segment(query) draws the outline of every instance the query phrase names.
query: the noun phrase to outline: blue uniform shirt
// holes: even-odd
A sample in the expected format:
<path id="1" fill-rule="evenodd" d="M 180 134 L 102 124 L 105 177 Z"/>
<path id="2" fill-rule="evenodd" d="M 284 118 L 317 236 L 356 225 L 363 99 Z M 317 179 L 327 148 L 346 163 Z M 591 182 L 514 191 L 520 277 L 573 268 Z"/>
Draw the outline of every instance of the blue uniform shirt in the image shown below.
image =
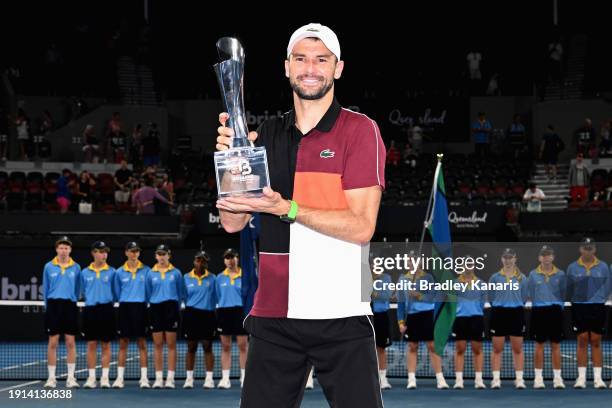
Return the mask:
<path id="1" fill-rule="evenodd" d="M 493 307 L 523 307 L 527 297 L 527 278 L 516 267 L 513 273 L 509 278 L 500 271 L 491 276 L 488 283 L 495 283 L 499 284 L 508 283 L 518 283 L 518 290 L 507 289 L 503 290 L 492 290 L 488 291 L 488 295 L 489 301 Z"/>
<path id="2" fill-rule="evenodd" d="M 157 263 L 149 272 L 146 277 L 146 292 L 149 298 L 149 303 L 156 304 L 172 300 L 180 303 L 185 297 L 183 277 L 181 271 L 170 264 L 167 270 L 160 270 Z"/>
<path id="3" fill-rule="evenodd" d="M 241 283 L 242 272 L 241 268 L 238 268 L 239 274 L 233 279 L 230 276 L 229 270 L 226 269 L 216 277 L 217 308 L 226 308 L 243 306 Z"/>
<path id="4" fill-rule="evenodd" d="M 605 303 L 610 293 L 610 270 L 607 264 L 596 258 L 591 265 L 585 265 L 581 258 L 568 266 L 567 273 L 567 284 L 568 297 L 572 303 Z"/>
<path id="5" fill-rule="evenodd" d="M 375 278 L 373 283 L 374 290 L 372 298 L 372 308 L 374 313 L 380 313 L 387 312 L 390 308 L 390 299 L 393 293 L 387 286 L 384 289 L 381 284 L 381 283 L 388 284 L 392 282 L 392 278 L 388 274 L 384 273 L 379 275 Z M 381 290 L 376 290 L 376 286 L 381 285 Z M 376 283 L 377 281 L 382 282 L 380 283 Z"/>
<path id="6" fill-rule="evenodd" d="M 113 281 L 115 273 L 115 269 L 106 264 L 99 269 L 96 269 L 93 263 L 81 271 L 81 292 L 85 301 L 85 306 L 93 306 L 99 304 L 113 303 L 116 299 L 113 290 Z"/>
<path id="7" fill-rule="evenodd" d="M 434 300 L 436 293 L 432 290 L 419 290 L 420 281 L 425 281 L 429 283 L 433 283 L 433 276 L 427 273 L 421 271 L 414 274 L 410 273 L 402 274 L 398 281 L 399 282 L 414 282 L 416 286 L 415 290 L 398 290 L 397 293 L 398 304 L 397 315 L 398 321 L 404 321 L 407 314 L 413 314 L 426 311 L 434 310 L 435 306 Z"/>
<path id="8" fill-rule="evenodd" d="M 146 285 L 146 277 L 150 269 L 150 268 L 139 261 L 135 269 L 133 270 L 129 268 L 127 262 L 122 266 L 116 270 L 114 282 L 114 291 L 120 303 L 129 302 L 147 302 Z"/>
<path id="9" fill-rule="evenodd" d="M 76 302 L 80 294 L 80 277 L 81 269 L 79 265 L 74 262 L 72 258 L 69 258 L 69 262 L 65 268 L 60 267 L 57 257 L 45 264 L 43 272 L 43 297 L 46 306 L 48 299 L 64 299 Z"/>
<path id="10" fill-rule="evenodd" d="M 214 311 L 216 304 L 216 291 L 215 287 L 216 277 L 207 270 L 205 272 L 202 276 L 198 276 L 194 270 L 183 276 L 186 290 L 186 307 L 191 307 L 203 310 Z"/>
<path id="11" fill-rule="evenodd" d="M 528 280 L 528 298 L 531 300 L 533 307 L 539 307 L 555 305 L 563 306 L 565 300 L 566 282 L 565 272 L 553 265 L 553 271 L 548 274 L 544 272 L 540 266 L 530 272 Z"/>
<path id="12" fill-rule="evenodd" d="M 460 317 L 483 316 L 484 305 L 487 295 L 487 291 L 472 287 L 472 282 L 482 283 L 481 279 L 475 276 L 471 279 L 466 279 L 463 274 L 458 277 L 458 282 L 465 283 L 469 283 L 465 291 L 457 292 L 457 300 L 456 316 Z"/>
<path id="13" fill-rule="evenodd" d="M 486 120 L 481 124 L 479 120 L 477 120 L 472 123 L 472 128 L 474 132 L 474 143 L 489 143 L 489 133 L 484 130 L 492 131 L 492 126 L 490 121 Z"/>

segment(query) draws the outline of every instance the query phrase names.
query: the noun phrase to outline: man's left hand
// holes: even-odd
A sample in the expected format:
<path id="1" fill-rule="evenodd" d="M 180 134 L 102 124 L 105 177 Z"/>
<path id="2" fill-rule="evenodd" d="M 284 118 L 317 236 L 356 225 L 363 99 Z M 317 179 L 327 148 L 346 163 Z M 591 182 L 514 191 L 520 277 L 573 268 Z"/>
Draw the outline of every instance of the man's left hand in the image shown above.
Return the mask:
<path id="1" fill-rule="evenodd" d="M 263 188 L 263 195 L 259 197 L 233 197 L 231 196 L 218 199 L 216 205 L 217 209 L 238 213 L 249 213 L 254 212 L 267 213 L 279 216 L 287 214 L 291 207 L 290 202 L 282 197 L 279 193 L 274 191 L 268 187 Z"/>

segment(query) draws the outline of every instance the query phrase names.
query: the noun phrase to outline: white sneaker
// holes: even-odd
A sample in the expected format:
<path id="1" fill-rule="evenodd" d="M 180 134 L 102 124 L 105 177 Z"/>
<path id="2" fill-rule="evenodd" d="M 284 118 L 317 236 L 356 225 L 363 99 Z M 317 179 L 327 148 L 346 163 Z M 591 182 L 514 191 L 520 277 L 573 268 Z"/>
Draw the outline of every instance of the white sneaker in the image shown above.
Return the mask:
<path id="1" fill-rule="evenodd" d="M 309 390 L 314 388 L 314 380 L 311 378 L 309 378 L 306 383 L 305 385 L 305 389 L 309 389 Z M 382 388 L 382 385 L 381 386 Z"/>
<path id="2" fill-rule="evenodd" d="M 174 389 L 175 387 L 175 385 L 174 380 L 170 379 L 166 379 L 166 381 L 164 387 L 170 389 Z"/>
<path id="3" fill-rule="evenodd" d="M 214 389 L 215 387 L 214 382 L 212 378 L 206 378 L 203 385 L 203 388 L 208 389 Z"/>
<path id="4" fill-rule="evenodd" d="M 605 383 L 602 379 L 596 379 L 598 380 L 594 380 L 593 385 L 595 389 L 600 389 L 607 388 L 607 387 Z"/>
<path id="5" fill-rule="evenodd" d="M 164 383 L 162 378 L 156 378 L 156 380 L 155 380 L 152 388 L 155 389 L 159 389 L 163 388 Z"/>
<path id="6" fill-rule="evenodd" d="M 148 378 L 141 378 L 139 381 L 139 386 L 142 390 L 143 389 L 147 388 L 146 389 L 150 388 L 150 384 Z"/>
<path id="7" fill-rule="evenodd" d="M 193 378 L 187 378 L 184 383 L 183 388 L 186 389 L 192 389 L 194 386 L 194 382 Z"/>
<path id="8" fill-rule="evenodd" d="M 553 381 L 553 388 L 556 389 L 565 389 L 565 385 L 563 379 L 561 378 L 554 378 Z"/>
<path id="9" fill-rule="evenodd" d="M 67 377 L 66 382 L 66 388 L 79 388 L 80 386 L 79 384 L 74 377 Z"/>
<path id="10" fill-rule="evenodd" d="M 97 387 L 97 385 L 95 377 L 88 377 L 87 381 L 86 382 L 83 387 L 86 388 L 93 389 Z"/>
<path id="11" fill-rule="evenodd" d="M 491 381 L 491 385 L 490 388 L 493 389 L 500 389 L 501 387 L 501 380 L 495 379 Z"/>
<path id="12" fill-rule="evenodd" d="M 542 377 L 537 377 L 534 379 L 533 388 L 536 389 L 542 389 L 546 388 L 545 384 Z"/>
<path id="13" fill-rule="evenodd" d="M 217 387 L 217 388 L 222 389 L 227 389 L 231 388 L 231 383 L 229 379 L 221 379 L 218 384 Z"/>
<path id="14" fill-rule="evenodd" d="M 416 389 L 417 387 L 416 379 L 409 379 L 407 385 L 406 389 Z"/>
<path id="15" fill-rule="evenodd" d="M 57 382 L 56 378 L 50 376 L 44 385 L 44 388 L 56 388 L 57 384 Z"/>
<path id="16" fill-rule="evenodd" d="M 515 389 L 525 389 L 526 387 L 525 383 L 523 379 L 519 379 L 521 380 L 516 380 L 514 381 Z"/>
<path id="17" fill-rule="evenodd" d="M 475 380 L 474 387 L 476 389 L 486 389 L 486 387 L 485 383 L 481 380 Z"/>
<path id="18" fill-rule="evenodd" d="M 449 389 L 449 387 L 447 383 L 444 379 L 440 379 L 442 380 L 437 381 L 437 389 Z"/>
<path id="19" fill-rule="evenodd" d="M 124 379 L 118 376 L 114 382 L 113 381 L 112 388 L 116 388 L 120 389 L 124 388 Z"/>
<path id="20" fill-rule="evenodd" d="M 456 380 L 454 385 L 453 388 L 454 389 L 462 389 L 464 388 L 464 384 L 463 380 Z"/>
<path id="21" fill-rule="evenodd" d="M 585 389 L 586 387 L 586 379 L 584 378 L 578 377 L 575 382 L 574 387 L 576 389 Z"/>
<path id="22" fill-rule="evenodd" d="M 392 387 L 387 378 L 385 377 L 381 379 L 381 383 L 380 385 L 382 390 L 385 390 L 392 389 Z"/>
<path id="23" fill-rule="evenodd" d="M 100 384 L 101 388 L 111 388 L 110 382 L 108 377 L 101 377 Z"/>

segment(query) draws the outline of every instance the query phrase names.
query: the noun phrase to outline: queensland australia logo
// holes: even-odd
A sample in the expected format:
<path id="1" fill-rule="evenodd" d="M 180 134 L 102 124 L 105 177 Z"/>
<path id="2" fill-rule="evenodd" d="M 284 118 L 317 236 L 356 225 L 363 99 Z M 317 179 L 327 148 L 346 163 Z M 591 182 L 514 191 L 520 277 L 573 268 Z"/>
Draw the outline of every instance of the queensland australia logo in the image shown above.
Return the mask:
<path id="1" fill-rule="evenodd" d="M 320 153 L 320 157 L 325 159 L 328 158 L 332 158 L 335 156 L 335 152 L 330 150 L 329 147 L 328 149 L 322 150 Z"/>
<path id="2" fill-rule="evenodd" d="M 487 219 L 488 213 L 484 212 L 480 217 L 476 210 L 469 216 L 459 216 L 455 211 L 451 211 L 448 216 L 448 221 L 453 224 L 458 228 L 478 228 L 482 224 L 487 224 Z"/>

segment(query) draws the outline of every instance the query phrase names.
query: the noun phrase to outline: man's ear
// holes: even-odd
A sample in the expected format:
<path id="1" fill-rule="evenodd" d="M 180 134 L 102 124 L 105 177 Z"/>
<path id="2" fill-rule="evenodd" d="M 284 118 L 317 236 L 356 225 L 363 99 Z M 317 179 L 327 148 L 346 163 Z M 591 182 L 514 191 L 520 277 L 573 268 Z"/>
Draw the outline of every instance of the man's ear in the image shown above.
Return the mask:
<path id="1" fill-rule="evenodd" d="M 344 65 L 344 61 L 341 60 L 337 62 L 335 69 L 334 75 L 334 79 L 340 79 L 341 76 L 343 71 Z"/>
<path id="2" fill-rule="evenodd" d="M 285 69 L 285 75 L 288 79 L 289 77 L 289 59 L 291 56 L 289 55 L 287 59 L 286 59 L 284 63 Z"/>

